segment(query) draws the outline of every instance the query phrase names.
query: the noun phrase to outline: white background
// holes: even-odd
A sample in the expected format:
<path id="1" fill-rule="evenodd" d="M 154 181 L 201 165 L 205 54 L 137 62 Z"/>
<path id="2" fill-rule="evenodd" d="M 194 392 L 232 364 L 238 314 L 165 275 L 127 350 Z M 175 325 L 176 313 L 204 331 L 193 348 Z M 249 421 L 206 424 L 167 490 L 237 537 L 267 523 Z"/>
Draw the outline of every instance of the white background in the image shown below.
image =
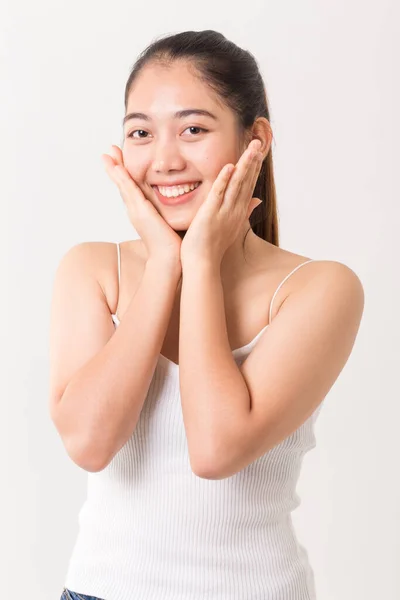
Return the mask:
<path id="1" fill-rule="evenodd" d="M 124 86 L 137 55 L 155 36 L 186 30 L 216 29 L 255 55 L 265 80 L 275 138 L 274 155 L 282 248 L 314 258 L 342 261 L 356 272 L 364 285 L 366 300 L 363 319 L 352 355 L 328 396 L 316 425 L 317 447 L 305 457 L 298 490 L 303 504 L 292 514 L 300 541 L 307 549 L 315 574 L 318 600 L 397 600 L 400 596 L 399 375 L 399 265 L 400 187 L 394 170 L 399 162 L 399 42 L 399 4 L 394 1 L 316 0 L 261 2 L 180 2 L 66 1 L 2 2 L 0 6 L 1 197 L 1 264 L 2 354 L 0 442 L 1 472 L 0 597 L 9 600 L 59 600 L 67 564 L 78 530 L 77 516 L 86 494 L 86 473 L 70 460 L 48 413 L 48 343 L 50 302 L 54 273 L 63 254 L 74 244 L 88 240 L 119 241 L 136 238 L 117 189 L 105 173 L 99 156 L 121 141 Z"/>

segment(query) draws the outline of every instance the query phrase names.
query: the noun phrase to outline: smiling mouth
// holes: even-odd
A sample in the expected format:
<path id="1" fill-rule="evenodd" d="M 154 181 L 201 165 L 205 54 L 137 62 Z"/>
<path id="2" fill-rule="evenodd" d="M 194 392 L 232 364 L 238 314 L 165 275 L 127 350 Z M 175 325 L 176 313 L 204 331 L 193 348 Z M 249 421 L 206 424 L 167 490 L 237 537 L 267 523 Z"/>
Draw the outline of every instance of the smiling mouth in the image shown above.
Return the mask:
<path id="1" fill-rule="evenodd" d="M 202 182 L 198 182 L 198 185 L 193 189 L 188 191 L 181 194 L 170 196 L 163 196 L 161 192 L 159 191 L 157 186 L 154 186 L 153 188 L 159 201 L 163 204 L 173 206 L 190 201 L 194 196 L 201 185 Z"/>
<path id="2" fill-rule="evenodd" d="M 194 190 L 198 188 L 201 183 L 200 180 L 196 182 L 183 184 L 175 186 L 151 186 L 162 196 L 169 199 L 170 198 L 174 199 L 189 193 Z M 171 189 L 170 195 L 165 194 L 168 189 Z M 172 193 L 172 187 L 174 188 L 174 193 Z"/>

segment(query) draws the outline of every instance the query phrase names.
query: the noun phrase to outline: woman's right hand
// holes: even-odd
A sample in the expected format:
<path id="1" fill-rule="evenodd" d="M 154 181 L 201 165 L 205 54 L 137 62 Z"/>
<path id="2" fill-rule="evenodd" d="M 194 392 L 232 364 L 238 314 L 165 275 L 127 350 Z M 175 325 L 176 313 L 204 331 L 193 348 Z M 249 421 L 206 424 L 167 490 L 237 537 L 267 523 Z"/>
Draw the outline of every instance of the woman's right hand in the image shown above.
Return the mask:
<path id="1" fill-rule="evenodd" d="M 153 260 L 176 267 L 181 270 L 180 249 L 182 240 L 163 218 L 152 203 L 146 196 L 145 188 L 133 179 L 124 166 L 122 152 L 118 146 L 112 145 L 111 156 L 103 153 L 101 157 L 107 173 L 112 181 L 116 184 L 127 209 L 129 219 L 146 247 L 148 260 Z"/>

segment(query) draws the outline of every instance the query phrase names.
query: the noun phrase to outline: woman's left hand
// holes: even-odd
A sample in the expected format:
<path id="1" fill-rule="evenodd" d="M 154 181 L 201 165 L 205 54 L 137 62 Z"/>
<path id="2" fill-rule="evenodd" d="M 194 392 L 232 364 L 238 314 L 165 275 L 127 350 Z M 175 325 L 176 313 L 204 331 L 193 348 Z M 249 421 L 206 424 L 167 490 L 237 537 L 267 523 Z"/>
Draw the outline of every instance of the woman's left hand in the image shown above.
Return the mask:
<path id="1" fill-rule="evenodd" d="M 248 220 L 254 208 L 260 204 L 261 200 L 252 196 L 262 164 L 262 154 L 258 152 L 261 142 L 253 139 L 240 158 L 236 166 L 229 164 L 225 165 L 218 175 L 206 199 L 198 210 L 182 240 L 180 252 L 182 268 L 185 262 L 203 260 L 208 261 L 215 265 L 220 264 L 226 251 L 233 243 L 242 229 L 244 221 Z"/>

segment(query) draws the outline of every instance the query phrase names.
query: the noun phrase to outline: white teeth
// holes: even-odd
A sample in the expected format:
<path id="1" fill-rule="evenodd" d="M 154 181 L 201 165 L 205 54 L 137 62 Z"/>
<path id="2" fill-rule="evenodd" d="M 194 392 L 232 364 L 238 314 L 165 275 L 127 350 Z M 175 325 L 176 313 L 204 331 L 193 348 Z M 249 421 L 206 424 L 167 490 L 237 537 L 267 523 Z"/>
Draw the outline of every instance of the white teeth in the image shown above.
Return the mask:
<path id="1" fill-rule="evenodd" d="M 201 184 L 199 182 L 192 184 L 186 184 L 178 186 L 170 186 L 166 187 L 162 186 L 156 186 L 161 194 L 166 197 L 176 197 L 183 194 L 188 192 L 196 188 Z"/>

